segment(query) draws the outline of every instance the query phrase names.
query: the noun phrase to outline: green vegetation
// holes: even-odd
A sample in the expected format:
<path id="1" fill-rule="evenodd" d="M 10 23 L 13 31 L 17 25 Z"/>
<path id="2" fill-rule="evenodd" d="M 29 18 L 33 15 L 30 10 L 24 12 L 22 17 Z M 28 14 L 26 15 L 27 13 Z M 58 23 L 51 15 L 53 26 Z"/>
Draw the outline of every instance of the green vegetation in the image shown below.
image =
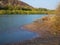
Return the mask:
<path id="1" fill-rule="evenodd" d="M 48 11 L 42 11 L 38 10 L 40 11 L 32 10 L 25 10 L 27 9 L 23 10 L 13 10 L 15 9 L 11 10 L 10 11 L 11 8 L 8 9 L 10 10 L 0 10 L 0 14 L 46 14 L 51 13 L 49 14 L 54 14 L 54 12 Z"/>
<path id="2" fill-rule="evenodd" d="M 54 14 L 54 10 L 50 10 L 45 8 L 35 8 L 31 6 L 24 2 L 17 0 L 0 0 L 0 12 L 1 16 L 3 14 Z"/>
<path id="3" fill-rule="evenodd" d="M 28 6 L 24 7 L 25 8 L 18 6 L 20 5 L 14 6 L 13 6 L 10 4 L 8 4 L 8 5 L 4 7 L 0 7 L 0 14 L 46 14 L 51 13 L 49 14 L 54 14 L 54 10 L 51 10 L 43 8 L 29 8 Z"/>

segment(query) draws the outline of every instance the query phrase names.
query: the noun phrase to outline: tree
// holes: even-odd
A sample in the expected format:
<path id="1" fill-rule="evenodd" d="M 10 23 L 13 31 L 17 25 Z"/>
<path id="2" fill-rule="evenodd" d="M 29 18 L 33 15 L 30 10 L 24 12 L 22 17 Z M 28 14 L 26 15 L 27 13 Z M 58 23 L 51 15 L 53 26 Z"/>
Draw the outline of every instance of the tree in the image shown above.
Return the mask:
<path id="1" fill-rule="evenodd" d="M 12 7 L 11 3 L 8 3 L 6 7 L 7 7 L 8 10 L 12 10 L 13 9 L 13 5 Z"/>

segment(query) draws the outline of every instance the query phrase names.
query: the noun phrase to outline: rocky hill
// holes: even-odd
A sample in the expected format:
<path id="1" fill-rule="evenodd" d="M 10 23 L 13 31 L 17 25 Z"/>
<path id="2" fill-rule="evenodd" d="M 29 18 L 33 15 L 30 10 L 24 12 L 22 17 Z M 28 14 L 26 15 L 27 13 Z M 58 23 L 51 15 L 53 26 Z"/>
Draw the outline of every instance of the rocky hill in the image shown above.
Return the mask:
<path id="1" fill-rule="evenodd" d="M 33 7 L 26 3 L 22 1 L 16 0 L 0 0 L 0 9 L 2 7 L 6 7 L 8 5 L 15 6 L 19 6 L 21 8 L 33 8 Z"/>

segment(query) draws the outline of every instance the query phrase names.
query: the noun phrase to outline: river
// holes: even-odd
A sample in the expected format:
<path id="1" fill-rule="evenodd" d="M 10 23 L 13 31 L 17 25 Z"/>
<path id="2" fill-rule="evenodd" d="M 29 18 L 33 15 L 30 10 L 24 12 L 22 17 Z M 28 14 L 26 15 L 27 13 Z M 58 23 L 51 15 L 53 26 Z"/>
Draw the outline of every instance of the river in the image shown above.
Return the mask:
<path id="1" fill-rule="evenodd" d="M 0 15 L 0 45 L 8 43 L 13 43 L 21 41 L 28 40 L 33 38 L 38 37 L 38 34 L 34 32 L 30 32 L 25 30 L 22 30 L 20 27 L 26 24 L 32 23 L 33 21 L 46 15 L 40 15 L 36 14 L 34 15 L 30 14 L 32 15 Z"/>

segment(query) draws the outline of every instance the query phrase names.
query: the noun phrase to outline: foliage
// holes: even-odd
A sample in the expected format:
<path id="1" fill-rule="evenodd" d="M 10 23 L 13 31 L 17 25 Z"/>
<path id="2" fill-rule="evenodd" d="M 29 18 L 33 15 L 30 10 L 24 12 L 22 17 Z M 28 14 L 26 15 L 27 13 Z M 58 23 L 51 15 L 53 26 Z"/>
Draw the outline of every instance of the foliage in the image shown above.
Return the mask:
<path id="1" fill-rule="evenodd" d="M 14 6 L 10 3 L 9 3 L 5 6 L 1 6 L 0 9 L 0 14 L 48 14 L 49 11 L 50 14 L 54 14 L 54 11 L 44 8 L 31 8 L 27 6 L 23 7 L 19 5 L 14 5 Z"/>

